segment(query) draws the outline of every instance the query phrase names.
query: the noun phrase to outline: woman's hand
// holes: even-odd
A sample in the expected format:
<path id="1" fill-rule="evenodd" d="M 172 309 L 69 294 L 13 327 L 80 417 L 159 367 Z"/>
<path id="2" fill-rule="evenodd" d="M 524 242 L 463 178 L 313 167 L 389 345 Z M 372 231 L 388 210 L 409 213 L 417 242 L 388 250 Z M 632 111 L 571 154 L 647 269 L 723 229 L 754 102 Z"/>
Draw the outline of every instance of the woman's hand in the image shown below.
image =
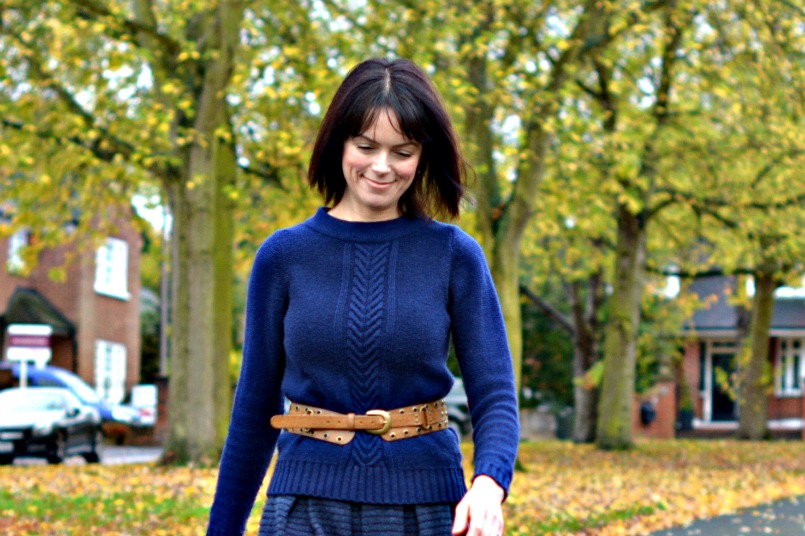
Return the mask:
<path id="1" fill-rule="evenodd" d="M 503 519 L 501 505 L 505 495 L 504 490 L 491 478 L 485 475 L 479 475 L 473 481 L 471 488 L 457 505 L 452 531 L 454 535 L 479 536 L 501 536 L 503 532 Z"/>

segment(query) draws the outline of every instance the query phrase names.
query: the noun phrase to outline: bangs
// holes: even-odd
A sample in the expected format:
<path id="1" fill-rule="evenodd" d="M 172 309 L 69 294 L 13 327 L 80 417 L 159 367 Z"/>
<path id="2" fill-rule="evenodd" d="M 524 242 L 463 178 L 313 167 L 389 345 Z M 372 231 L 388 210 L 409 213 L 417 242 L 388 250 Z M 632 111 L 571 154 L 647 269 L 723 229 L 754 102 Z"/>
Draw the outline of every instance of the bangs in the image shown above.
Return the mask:
<path id="1" fill-rule="evenodd" d="M 360 99 L 355 102 L 356 106 L 345 115 L 344 127 L 349 138 L 363 134 L 375 123 L 380 113 L 389 113 L 392 124 L 396 130 L 409 140 L 417 142 L 423 145 L 428 141 L 428 115 L 420 105 L 411 99 L 402 98 L 394 92 L 390 92 L 386 95 L 376 95 L 365 100 Z M 363 110 L 358 109 L 360 104 L 364 104 Z"/>

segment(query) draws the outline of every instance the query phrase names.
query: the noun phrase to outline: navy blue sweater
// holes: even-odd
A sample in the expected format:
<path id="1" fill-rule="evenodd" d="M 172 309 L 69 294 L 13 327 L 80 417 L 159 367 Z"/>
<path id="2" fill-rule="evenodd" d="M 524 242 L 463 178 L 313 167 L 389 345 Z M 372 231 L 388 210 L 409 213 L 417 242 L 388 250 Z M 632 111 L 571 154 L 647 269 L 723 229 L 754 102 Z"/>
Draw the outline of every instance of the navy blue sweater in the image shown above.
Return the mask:
<path id="1" fill-rule="evenodd" d="M 453 379 L 446 365 L 451 335 L 467 392 L 473 426 L 475 475 L 487 474 L 508 491 L 518 444 L 519 430 L 512 365 L 499 303 L 482 250 L 474 239 L 455 226 L 427 220 L 402 218 L 381 222 L 349 222 L 332 218 L 323 207 L 305 223 L 274 233 L 258 250 L 249 283 L 243 363 L 208 529 L 208 535 L 241 535 L 276 445 L 279 453 L 268 494 L 293 494 L 377 504 L 418 504 L 460 501 L 466 489 L 457 437 L 450 429 L 391 443 L 361 431 L 345 446 L 271 429 L 269 417 L 282 412 L 284 395 L 292 401 L 345 413 L 394 408 L 441 399 L 449 392 Z"/>

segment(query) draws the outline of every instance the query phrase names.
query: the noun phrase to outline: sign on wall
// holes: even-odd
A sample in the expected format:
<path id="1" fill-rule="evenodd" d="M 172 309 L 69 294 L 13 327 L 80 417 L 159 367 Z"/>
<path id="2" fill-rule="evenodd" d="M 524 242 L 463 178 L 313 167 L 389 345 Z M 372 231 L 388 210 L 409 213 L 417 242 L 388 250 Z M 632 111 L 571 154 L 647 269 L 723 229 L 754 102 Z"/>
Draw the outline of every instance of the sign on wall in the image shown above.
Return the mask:
<path id="1" fill-rule="evenodd" d="M 51 345 L 52 326 L 43 324 L 10 324 L 7 328 L 7 341 L 6 360 L 20 362 L 20 386 L 27 386 L 27 367 L 29 362 L 33 362 L 38 367 L 42 367 L 51 360 L 52 354 Z"/>

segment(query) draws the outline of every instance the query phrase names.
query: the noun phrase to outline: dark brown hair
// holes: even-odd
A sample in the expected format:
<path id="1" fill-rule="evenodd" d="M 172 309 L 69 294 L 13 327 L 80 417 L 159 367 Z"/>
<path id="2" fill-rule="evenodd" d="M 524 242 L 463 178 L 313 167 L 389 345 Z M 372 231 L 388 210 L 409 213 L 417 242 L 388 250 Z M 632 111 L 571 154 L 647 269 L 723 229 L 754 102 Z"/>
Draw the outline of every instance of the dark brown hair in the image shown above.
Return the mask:
<path id="1" fill-rule="evenodd" d="M 360 135 L 370 127 L 382 110 L 392 110 L 396 115 L 402 135 L 421 144 L 422 150 L 414 181 L 398 202 L 402 214 L 409 217 L 458 216 L 468 168 L 460 149 L 457 136 L 437 90 L 422 69 L 409 60 L 399 59 L 392 60 L 374 58 L 360 63 L 350 71 L 338 89 L 320 127 L 313 149 L 308 172 L 308 183 L 322 194 L 327 204 L 340 202 L 347 187 L 342 168 L 343 144 L 350 138 Z"/>

